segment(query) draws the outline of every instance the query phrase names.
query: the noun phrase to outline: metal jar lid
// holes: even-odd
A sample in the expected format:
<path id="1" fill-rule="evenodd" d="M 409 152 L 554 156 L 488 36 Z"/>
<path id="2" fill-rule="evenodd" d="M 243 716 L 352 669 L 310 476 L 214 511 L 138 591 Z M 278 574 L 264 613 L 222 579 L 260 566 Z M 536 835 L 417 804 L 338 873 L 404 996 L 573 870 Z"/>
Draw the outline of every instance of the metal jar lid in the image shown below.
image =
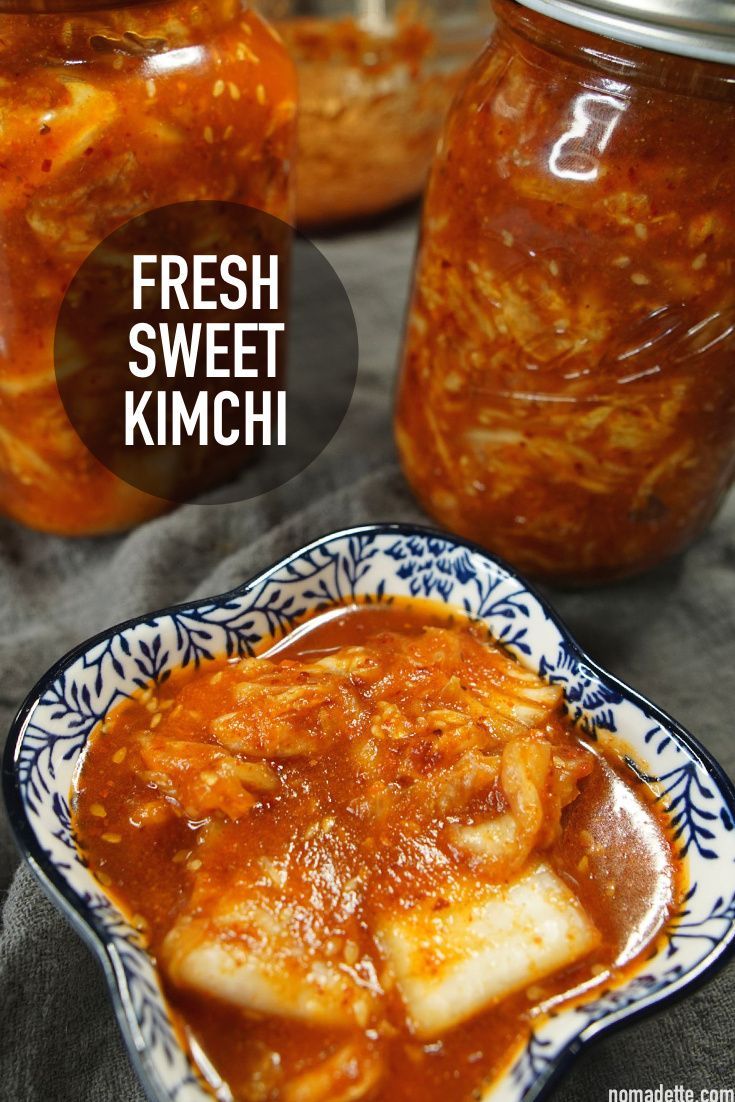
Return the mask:
<path id="1" fill-rule="evenodd" d="M 521 4 L 555 20 L 620 41 L 670 53 L 735 65 L 735 0 L 518 0 Z"/>

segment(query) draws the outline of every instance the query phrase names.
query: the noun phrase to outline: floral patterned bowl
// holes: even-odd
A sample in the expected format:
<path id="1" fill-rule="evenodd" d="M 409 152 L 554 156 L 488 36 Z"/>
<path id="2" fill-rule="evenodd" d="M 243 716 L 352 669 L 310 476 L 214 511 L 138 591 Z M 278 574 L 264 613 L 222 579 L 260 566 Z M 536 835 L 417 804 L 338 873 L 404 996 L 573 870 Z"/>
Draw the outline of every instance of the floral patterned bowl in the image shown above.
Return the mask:
<path id="1" fill-rule="evenodd" d="M 593 1000 L 539 1019 L 525 1047 L 487 1095 L 487 1102 L 529 1102 L 540 1098 L 586 1042 L 612 1026 L 663 1003 L 715 972 L 735 947 L 735 792 L 727 777 L 696 740 L 665 714 L 595 665 L 579 648 L 546 604 L 511 569 L 466 542 L 424 529 L 388 524 L 361 527 L 325 536 L 228 594 L 131 620 L 81 645 L 55 665 L 30 694 L 13 724 L 3 766 L 3 785 L 10 818 L 25 858 L 52 900 L 85 938 L 103 964 L 120 1025 L 134 1064 L 152 1102 L 211 1102 L 176 1038 L 153 966 L 136 933 L 103 894 L 78 855 L 71 832 L 68 798 L 76 762 L 92 729 L 118 701 L 177 666 L 198 663 L 216 654 L 245 655 L 265 636 L 286 631 L 305 611 L 359 595 L 419 595 L 445 601 L 486 622 L 496 637 L 524 663 L 564 688 L 567 710 L 591 740 L 619 735 L 631 749 L 638 777 L 653 786 L 667 812 L 677 844 L 688 865 L 688 891 L 657 952 L 624 985 L 601 991 Z"/>

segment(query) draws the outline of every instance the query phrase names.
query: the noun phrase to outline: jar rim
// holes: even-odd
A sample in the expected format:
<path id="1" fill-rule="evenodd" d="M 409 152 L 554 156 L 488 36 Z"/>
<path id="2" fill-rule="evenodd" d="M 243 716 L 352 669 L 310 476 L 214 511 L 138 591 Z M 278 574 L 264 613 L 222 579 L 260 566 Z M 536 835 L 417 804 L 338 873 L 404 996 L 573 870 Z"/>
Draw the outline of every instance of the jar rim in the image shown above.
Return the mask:
<path id="1" fill-rule="evenodd" d="M 552 19 L 617 41 L 686 57 L 735 65 L 735 4 L 730 0 L 516 0 L 522 5 Z"/>
<path id="2" fill-rule="evenodd" d="M 49 15 L 70 15 L 123 9 L 144 6 L 155 7 L 164 0 L 0 0 L 0 15 L 19 15 L 30 17 Z"/>

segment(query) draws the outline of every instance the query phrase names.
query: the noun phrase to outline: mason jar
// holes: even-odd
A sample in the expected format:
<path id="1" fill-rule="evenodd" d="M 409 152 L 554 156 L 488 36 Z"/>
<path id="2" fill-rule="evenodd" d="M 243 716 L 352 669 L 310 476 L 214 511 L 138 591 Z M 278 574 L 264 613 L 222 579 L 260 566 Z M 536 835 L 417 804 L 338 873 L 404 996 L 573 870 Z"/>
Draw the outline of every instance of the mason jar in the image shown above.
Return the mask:
<path id="1" fill-rule="evenodd" d="M 299 149 L 297 179 L 297 219 L 302 226 L 324 226 L 378 214 L 421 194 L 447 108 L 462 76 L 481 49 L 489 29 L 488 0 L 265 0 L 263 9 L 273 21 L 296 62 L 299 82 Z"/>
<path id="2" fill-rule="evenodd" d="M 194 200 L 222 200 L 251 205 L 289 222 L 294 215 L 290 166 L 295 149 L 295 72 L 278 35 L 254 12 L 235 0 L 176 0 L 92 10 L 99 0 L 47 0 L 33 8 L 24 1 L 0 0 L 0 283 L 0 511 L 37 529 L 63 534 L 90 534 L 125 528 L 167 508 L 168 503 L 140 492 L 115 477 L 86 450 L 64 413 L 54 379 L 54 329 L 64 294 L 80 264 L 108 234 L 139 214 L 169 205 Z"/>
<path id="3" fill-rule="evenodd" d="M 734 477 L 735 453 L 735 6 L 720 0 L 641 0 L 633 7 L 625 0 L 495 0 L 496 30 L 459 93 L 445 127 L 428 187 L 397 401 L 396 436 L 405 473 L 425 508 L 445 526 L 490 548 L 531 574 L 566 583 L 600 582 L 643 571 L 686 547 L 710 522 Z"/>

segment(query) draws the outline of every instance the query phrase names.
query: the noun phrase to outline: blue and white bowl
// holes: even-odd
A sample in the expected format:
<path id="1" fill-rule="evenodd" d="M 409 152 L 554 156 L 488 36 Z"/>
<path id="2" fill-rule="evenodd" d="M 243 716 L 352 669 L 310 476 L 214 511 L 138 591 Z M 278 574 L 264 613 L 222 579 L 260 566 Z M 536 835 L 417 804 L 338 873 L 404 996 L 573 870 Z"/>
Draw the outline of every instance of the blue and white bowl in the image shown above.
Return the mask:
<path id="1" fill-rule="evenodd" d="M 526 1046 L 487 1094 L 487 1102 L 531 1102 L 540 1098 L 586 1042 L 617 1024 L 678 996 L 722 966 L 735 945 L 735 790 L 723 772 L 699 743 L 668 716 L 594 664 L 580 649 L 544 601 L 509 568 L 465 541 L 420 528 L 388 524 L 360 527 L 322 537 L 228 594 L 129 620 L 74 649 L 43 677 L 21 708 L 12 728 L 3 764 L 3 793 L 20 848 L 45 891 L 100 958 L 130 1055 L 151 1102 L 211 1102 L 176 1037 L 154 968 L 136 933 L 104 895 L 77 853 L 70 826 L 69 795 L 76 762 L 94 726 L 122 699 L 176 667 L 196 664 L 216 655 L 249 655 L 264 637 L 285 632 L 306 611 L 362 595 L 400 595 L 436 598 L 486 622 L 492 633 L 526 665 L 564 688 L 567 710 L 589 739 L 620 737 L 631 749 L 639 776 L 652 786 L 667 811 L 678 850 L 687 863 L 688 890 L 655 955 L 625 984 L 602 991 L 590 1002 L 565 1008 L 538 1021 Z"/>

